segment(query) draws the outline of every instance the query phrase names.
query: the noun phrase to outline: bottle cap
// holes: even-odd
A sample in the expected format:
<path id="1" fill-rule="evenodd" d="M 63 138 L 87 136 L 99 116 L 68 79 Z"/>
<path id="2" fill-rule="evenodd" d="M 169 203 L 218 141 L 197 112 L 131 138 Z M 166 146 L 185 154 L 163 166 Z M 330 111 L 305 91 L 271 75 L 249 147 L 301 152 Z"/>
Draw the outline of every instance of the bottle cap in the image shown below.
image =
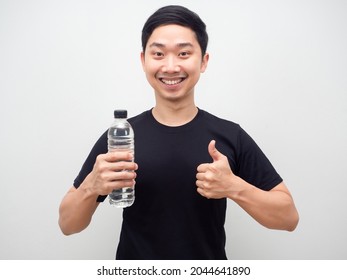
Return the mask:
<path id="1" fill-rule="evenodd" d="M 116 109 L 118 110 L 114 110 L 114 118 L 127 118 L 127 110 L 120 110 Z"/>

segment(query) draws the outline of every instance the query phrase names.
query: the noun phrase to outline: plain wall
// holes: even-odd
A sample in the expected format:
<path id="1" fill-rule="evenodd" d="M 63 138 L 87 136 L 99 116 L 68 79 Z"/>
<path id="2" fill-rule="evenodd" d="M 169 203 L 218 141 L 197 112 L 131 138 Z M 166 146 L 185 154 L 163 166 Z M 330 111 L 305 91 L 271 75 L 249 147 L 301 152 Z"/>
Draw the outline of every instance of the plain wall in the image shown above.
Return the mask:
<path id="1" fill-rule="evenodd" d="M 140 63 L 141 29 L 148 16 L 160 7 L 174 1 L 125 1 L 103 0 L 93 1 L 71 0 L 50 1 L 0 0 L 0 119 L 1 125 L 0 152 L 0 259 L 113 259 L 118 241 L 121 221 L 121 210 L 113 208 L 106 203 L 100 205 L 89 227 L 81 233 L 67 237 L 62 234 L 58 226 L 58 207 L 65 193 L 71 186 L 93 144 L 112 122 L 114 108 L 127 108 L 131 117 L 154 106 L 153 92 L 147 82 Z M 347 16 L 347 2 L 342 0 L 294 0 L 290 1 L 258 0 L 189 1 L 174 2 L 185 5 L 198 13 L 206 23 L 210 37 L 210 62 L 196 89 L 196 102 L 199 107 L 219 116 L 237 122 L 251 135 L 266 154 L 283 178 L 291 191 L 300 214 L 300 224 L 293 233 L 266 229 L 254 221 L 231 200 L 228 204 L 226 227 L 227 235 L 227 254 L 230 259 L 347 259 L 347 147 Z"/>

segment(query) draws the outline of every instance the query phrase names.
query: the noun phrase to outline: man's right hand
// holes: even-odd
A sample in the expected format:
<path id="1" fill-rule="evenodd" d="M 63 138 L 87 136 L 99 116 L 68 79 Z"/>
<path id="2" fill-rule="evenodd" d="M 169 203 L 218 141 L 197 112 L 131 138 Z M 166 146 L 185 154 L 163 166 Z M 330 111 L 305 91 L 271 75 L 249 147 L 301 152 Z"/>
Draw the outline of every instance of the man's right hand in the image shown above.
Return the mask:
<path id="1" fill-rule="evenodd" d="M 136 173 L 135 171 L 138 169 L 137 163 L 133 162 L 133 155 L 128 152 L 124 152 L 114 151 L 105 154 L 101 154 L 97 157 L 92 171 L 86 178 L 91 191 L 95 194 L 102 195 L 107 195 L 111 193 L 115 189 L 119 189 L 125 187 L 133 187 L 135 183 Z"/>

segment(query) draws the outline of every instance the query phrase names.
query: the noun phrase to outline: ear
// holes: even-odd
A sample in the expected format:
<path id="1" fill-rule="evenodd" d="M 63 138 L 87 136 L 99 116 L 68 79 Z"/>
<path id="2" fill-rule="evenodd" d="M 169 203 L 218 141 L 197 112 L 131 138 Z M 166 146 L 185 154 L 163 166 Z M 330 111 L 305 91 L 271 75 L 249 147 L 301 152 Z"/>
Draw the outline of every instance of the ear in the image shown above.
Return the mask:
<path id="1" fill-rule="evenodd" d="M 204 73 L 207 67 L 209 59 L 209 55 L 210 54 L 206 53 L 205 54 L 203 57 L 201 65 L 201 73 Z"/>
<path id="2" fill-rule="evenodd" d="M 142 67 L 145 72 L 145 56 L 144 52 L 141 52 L 141 56 L 140 54 L 141 59 Z"/>

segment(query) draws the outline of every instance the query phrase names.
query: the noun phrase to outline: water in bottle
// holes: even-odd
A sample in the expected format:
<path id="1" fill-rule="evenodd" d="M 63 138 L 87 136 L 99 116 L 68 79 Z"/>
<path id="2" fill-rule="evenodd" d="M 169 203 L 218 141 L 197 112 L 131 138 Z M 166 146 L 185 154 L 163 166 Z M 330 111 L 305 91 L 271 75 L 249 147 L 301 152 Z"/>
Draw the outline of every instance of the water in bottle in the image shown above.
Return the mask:
<path id="1" fill-rule="evenodd" d="M 127 110 L 114 110 L 114 121 L 108 131 L 108 150 L 110 151 L 119 150 L 124 151 L 128 151 L 132 153 L 134 159 L 134 133 L 132 128 L 130 124 L 127 120 Z M 132 187 L 125 187 L 120 189 L 114 190 L 109 194 L 109 201 L 111 205 L 122 208 L 131 206 L 134 202 L 135 196 L 134 186 Z"/>

